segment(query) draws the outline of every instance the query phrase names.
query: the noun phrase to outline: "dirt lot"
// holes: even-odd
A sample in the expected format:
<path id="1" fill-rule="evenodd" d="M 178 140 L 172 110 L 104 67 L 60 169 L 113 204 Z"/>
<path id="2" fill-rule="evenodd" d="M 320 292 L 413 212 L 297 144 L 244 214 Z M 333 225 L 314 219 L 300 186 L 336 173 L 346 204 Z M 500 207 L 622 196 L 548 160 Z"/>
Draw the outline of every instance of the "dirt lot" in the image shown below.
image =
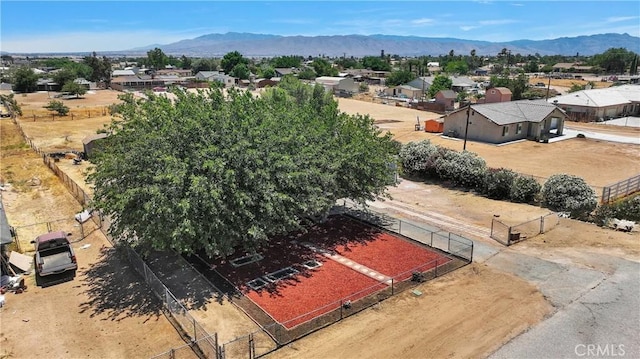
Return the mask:
<path id="1" fill-rule="evenodd" d="M 421 297 L 407 292 L 394 297 L 373 308 L 313 334 L 271 354 L 271 358 L 312 358 L 449 357 L 462 358 L 487 356 L 510 340 L 553 315 L 556 310 L 537 284 L 485 263 L 479 262 L 421 286 Z M 163 339 L 167 346 L 179 344 L 180 340 L 164 318 L 152 310 L 152 306 L 129 292 L 120 303 L 117 291 L 107 290 L 103 284 L 115 282 L 107 269 L 94 271 L 84 263 L 75 281 L 48 288 L 61 291 L 60 297 L 69 296 L 68 304 L 79 312 L 68 317 L 83 331 L 74 331 L 76 346 L 95 357 L 149 356 L 163 350 L 149 350 L 163 346 L 146 340 L 151 329 L 154 342 Z M 640 155 L 636 146 L 574 139 L 550 144 L 523 142 L 502 147 L 468 142 L 468 150 L 479 153 L 491 167 L 505 167 L 542 177 L 561 172 L 579 175 L 593 185 L 600 186 L 637 174 Z M 2 161 L 0 172 L 3 182 L 10 182 L 18 198 L 6 204 L 11 225 L 25 224 L 54 212 L 73 214 L 81 209 L 35 154 L 19 142 L 8 121 L 0 121 L 2 133 Z M 508 254 L 525 251 L 563 258 L 579 258 L 586 252 L 640 261 L 640 242 L 636 236 L 607 230 L 573 220 L 562 220 L 559 226 L 552 231 L 506 250 L 488 238 L 475 238 L 479 245 Z M 444 190 L 441 186 L 406 182 L 406 186 L 391 190 L 396 202 L 417 207 L 417 213 L 436 213 L 487 228 L 494 214 L 500 214 L 503 220 L 517 222 L 547 211 L 536 207 L 493 201 L 464 192 Z M 438 115 L 393 106 L 339 99 L 340 109 L 349 113 L 370 113 L 381 128 L 390 130 L 403 142 L 425 139 L 460 150 L 462 142 L 413 130 L 418 115 L 421 121 Z M 21 122 L 24 130 L 38 146 L 48 149 L 80 148 L 83 135 L 94 133 L 108 118 L 77 121 L 29 122 L 27 118 Z M 30 356 L 34 340 L 4 328 L 38 323 L 35 316 L 9 316 L 13 299 L 22 297 L 10 295 L 7 307 L 2 309 L 2 349 L 16 357 Z M 92 246 L 84 252 L 92 255 L 102 269 L 116 262 L 102 239 L 95 239 L 91 236 Z M 59 164 L 72 178 L 81 180 L 88 167 L 86 163 L 76 166 L 63 159 Z M 105 345 L 125 336 L 133 339 L 120 342 L 121 351 L 104 352 Z M 65 344 L 58 356 L 74 357 L 81 350 Z M 43 289 L 31 287 L 23 296 L 43 293 Z M 41 186 L 30 186 L 33 176 L 41 180 Z M 588 264 L 595 267 L 607 266 L 604 262 Z M 101 327 L 95 326 L 96 317 L 100 319 Z M 100 100 L 100 106 L 106 105 L 109 100 Z"/>
<path id="2" fill-rule="evenodd" d="M 161 305 L 132 271 L 113 251 L 101 232 L 95 231 L 75 245 L 79 266 L 75 280 L 43 288 L 36 286 L 34 274 L 26 276 L 27 291 L 21 294 L 7 293 L 5 306 L 0 311 L 0 357 L 22 358 L 39 357 L 77 358 L 81 357 L 104 358 L 148 357 L 185 344 L 161 311 Z M 1 144 L 0 181 L 7 186 L 5 191 L 1 192 L 3 204 L 10 224 L 15 227 L 72 216 L 81 210 L 80 206 L 53 173 L 43 164 L 42 159 L 23 143 L 17 129 L 9 119 L 2 119 L 0 123 Z M 22 248 L 28 251 L 30 236 L 21 231 Z"/>
<path id="3" fill-rule="evenodd" d="M 597 140 L 575 138 L 553 143 L 544 144 L 531 141 L 523 141 L 503 146 L 499 146 L 477 142 L 467 141 L 467 150 L 476 153 L 486 160 L 488 166 L 496 168 L 509 168 L 517 172 L 545 178 L 558 173 L 569 173 L 583 178 L 594 187 L 602 187 L 638 174 L 640 170 L 640 152 L 637 145 L 606 142 Z M 438 114 L 388 105 L 378 104 L 349 99 L 339 99 L 339 109 L 347 113 L 370 114 L 380 129 L 392 132 L 396 139 L 404 143 L 414 141 L 429 140 L 433 143 L 460 151 L 463 147 L 463 140 L 443 137 L 439 134 L 428 133 L 423 131 L 414 131 L 418 116 L 423 125 L 425 120 L 439 117 Z M 640 132 L 633 128 L 612 128 L 616 126 L 607 126 L 607 132 L 629 136 L 638 136 Z M 601 128 L 593 125 L 582 124 L 582 128 Z"/>

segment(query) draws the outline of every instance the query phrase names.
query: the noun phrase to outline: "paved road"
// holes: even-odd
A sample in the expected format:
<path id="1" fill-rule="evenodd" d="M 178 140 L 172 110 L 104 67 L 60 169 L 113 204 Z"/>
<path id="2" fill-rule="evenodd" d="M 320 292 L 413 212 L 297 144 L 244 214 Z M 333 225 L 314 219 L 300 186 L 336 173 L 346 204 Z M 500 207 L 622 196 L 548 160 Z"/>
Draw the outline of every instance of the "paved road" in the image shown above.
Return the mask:
<path id="1" fill-rule="evenodd" d="M 574 138 L 579 134 L 582 134 L 586 136 L 586 138 L 597 139 L 606 141 L 623 143 L 636 144 L 640 144 L 640 136 L 627 136 L 617 135 L 602 133 L 592 130 L 578 129 L 573 129 L 569 127 L 566 127 L 563 132 L 563 136 L 551 138 L 548 142 L 555 142 L 564 140 Z"/>
<path id="2" fill-rule="evenodd" d="M 487 264 L 493 268 L 513 274 L 535 285 L 556 309 L 550 317 L 514 339 L 491 355 L 490 359 L 513 358 L 568 358 L 605 357 L 640 358 L 640 263 L 612 256 L 579 251 L 578 258 L 568 258 L 550 249 L 543 252 L 521 247 L 505 247 L 487 237 L 488 229 L 462 224 L 458 220 L 436 213 L 430 212 L 393 200 L 374 202 L 370 204 L 376 211 L 402 217 L 403 221 L 428 228 L 440 228 L 462 234 L 467 230 L 474 243 L 474 261 Z"/>

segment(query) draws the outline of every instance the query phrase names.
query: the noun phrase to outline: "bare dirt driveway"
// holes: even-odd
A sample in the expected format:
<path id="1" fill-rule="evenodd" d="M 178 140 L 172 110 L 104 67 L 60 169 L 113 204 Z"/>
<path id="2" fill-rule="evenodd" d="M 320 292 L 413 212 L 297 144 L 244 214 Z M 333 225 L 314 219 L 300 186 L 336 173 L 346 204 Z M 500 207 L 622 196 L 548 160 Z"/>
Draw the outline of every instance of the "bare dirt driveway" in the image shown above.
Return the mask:
<path id="1" fill-rule="evenodd" d="M 376 306 L 312 334 L 271 354 L 268 358 L 374 358 L 399 357 L 406 358 L 445 357 L 456 358 L 497 357 L 575 357 L 575 345 L 604 343 L 615 339 L 626 346 L 628 357 L 640 357 L 640 352 L 630 338 L 640 334 L 634 310 L 636 303 L 629 296 L 639 283 L 640 241 L 637 233 L 628 234 L 604 229 L 585 223 L 564 219 L 550 232 L 506 248 L 487 237 L 493 215 L 515 223 L 547 212 L 539 207 L 495 201 L 432 184 L 402 181 L 399 187 L 390 189 L 393 201 L 371 203 L 375 209 L 423 226 L 437 226 L 469 237 L 475 241 L 474 264 L 418 287 L 423 294 L 402 293 Z M 601 185 L 636 174 L 639 154 L 633 145 L 618 146 L 603 142 L 569 140 L 551 144 L 521 143 L 505 146 L 470 143 L 470 150 L 479 153 L 491 167 L 506 167 L 541 177 L 560 172 L 582 175 L 591 185 Z M 460 150 L 461 142 L 414 130 L 417 115 L 422 120 L 427 118 L 427 113 L 393 106 L 339 99 L 340 110 L 350 113 L 371 114 L 381 128 L 391 130 L 401 142 L 425 139 Z M 18 208 L 30 205 L 29 198 L 45 201 L 53 209 L 57 198 L 65 195 L 36 164 L 43 161 L 19 145 L 6 145 L 3 139 L 2 176 L 19 188 L 30 186 L 26 180 L 37 174 L 46 187 L 33 192 L 10 213 L 19 213 Z M 22 121 L 25 131 L 38 144 L 47 148 L 59 145 L 47 142 L 49 137 L 57 137 L 62 146 L 77 145 L 77 135 L 66 143 L 59 132 L 61 126 L 70 126 L 66 131 L 97 125 L 88 122 L 50 123 L 50 127 L 29 127 L 28 121 Z M 112 313 L 135 312 L 138 301 L 128 295 L 128 305 L 109 309 L 92 317 L 76 319 L 90 321 Z M 85 168 L 60 162 L 80 179 Z M 5 166 L 5 154 L 15 150 L 20 155 Z M 561 329 L 570 334 L 552 339 L 550 334 Z M 27 224 L 28 218 L 14 215 L 9 220 Z M 91 308 L 107 305 L 89 296 L 86 301 L 95 303 Z M 91 292 L 89 282 L 83 282 L 85 295 Z M 147 316 L 130 316 L 143 324 Z M 556 344 L 561 341 L 566 345 L 545 346 L 545 341 Z M 39 213 L 36 208 L 29 207 L 29 213 Z M 67 211 L 75 213 L 77 205 Z"/>
<path id="2" fill-rule="evenodd" d="M 6 304 L 0 309 L 0 358 L 131 358 L 152 356 L 185 344 L 163 313 L 161 304 L 128 265 L 116 254 L 100 231 L 93 231 L 87 238 L 74 244 L 79 266 L 76 277 L 72 280 L 43 288 L 36 285 L 34 274 L 26 275 L 27 292 L 19 294 L 5 293 Z M 42 158 L 25 145 L 19 132 L 10 119 L 2 119 L 0 123 L 1 156 L 0 161 L 0 176 L 6 190 L 1 192 L 3 205 L 10 224 L 20 228 L 22 247 L 28 256 L 33 254 L 28 242 L 32 237 L 29 232 L 30 224 L 55 220 L 64 217 L 71 218 L 82 209 L 55 175 L 43 163 Z M 45 231 L 47 226 L 37 226 Z"/>

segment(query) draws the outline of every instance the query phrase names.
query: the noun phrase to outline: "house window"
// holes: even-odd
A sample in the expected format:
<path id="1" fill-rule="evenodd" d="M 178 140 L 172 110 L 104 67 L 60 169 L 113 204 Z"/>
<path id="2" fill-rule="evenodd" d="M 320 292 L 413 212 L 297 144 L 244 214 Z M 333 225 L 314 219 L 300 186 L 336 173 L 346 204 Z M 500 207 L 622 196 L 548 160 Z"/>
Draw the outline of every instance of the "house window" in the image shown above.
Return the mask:
<path id="1" fill-rule="evenodd" d="M 502 133 L 502 135 L 503 137 L 508 135 L 509 133 L 509 127 L 507 126 L 503 126 Z"/>
<path id="2" fill-rule="evenodd" d="M 517 125 L 516 134 L 521 134 L 522 130 L 522 123 L 518 123 Z"/>

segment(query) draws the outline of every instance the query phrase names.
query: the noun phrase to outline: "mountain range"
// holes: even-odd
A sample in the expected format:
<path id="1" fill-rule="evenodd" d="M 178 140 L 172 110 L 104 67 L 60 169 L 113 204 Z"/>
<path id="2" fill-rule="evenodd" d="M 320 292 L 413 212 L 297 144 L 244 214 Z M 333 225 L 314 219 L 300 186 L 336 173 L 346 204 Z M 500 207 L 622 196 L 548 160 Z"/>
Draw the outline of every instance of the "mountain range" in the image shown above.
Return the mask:
<path id="1" fill-rule="evenodd" d="M 224 34 L 210 34 L 163 45 L 156 44 L 119 52 L 130 54 L 145 54 L 148 50 L 158 47 L 169 55 L 201 57 L 219 57 L 231 51 L 238 51 L 245 56 L 254 57 L 266 57 L 290 55 L 311 56 L 323 55 L 332 57 L 351 56 L 358 57 L 380 55 L 382 50 L 386 54 L 394 54 L 402 56 L 411 56 L 430 55 L 435 56 L 447 54 L 452 50 L 457 54 L 469 54 L 474 48 L 477 55 L 497 55 L 504 47 L 514 54 L 567 55 L 591 55 L 601 53 L 610 48 L 624 48 L 637 53 L 640 47 L 640 38 L 624 34 L 610 33 L 585 36 L 567 37 L 545 40 L 519 40 L 507 42 L 495 42 L 459 39 L 455 38 L 441 38 L 409 36 L 379 35 L 286 36 L 263 34 L 229 32 Z"/>

